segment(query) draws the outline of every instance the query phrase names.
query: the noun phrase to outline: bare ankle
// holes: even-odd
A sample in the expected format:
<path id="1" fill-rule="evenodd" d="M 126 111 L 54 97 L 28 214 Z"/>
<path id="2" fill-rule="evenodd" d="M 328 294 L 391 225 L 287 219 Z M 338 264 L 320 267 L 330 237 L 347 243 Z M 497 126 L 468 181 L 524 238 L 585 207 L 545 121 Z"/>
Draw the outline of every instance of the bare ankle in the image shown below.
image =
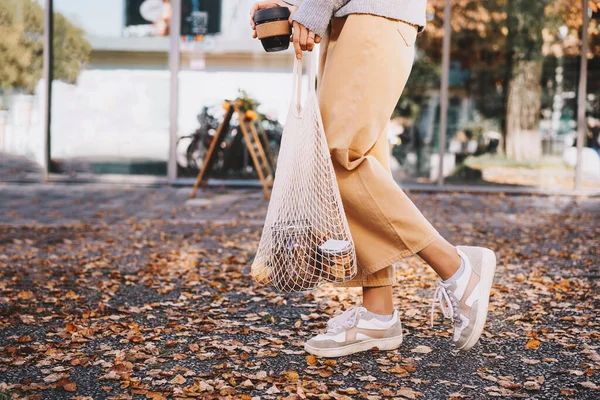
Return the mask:
<path id="1" fill-rule="evenodd" d="M 457 248 L 448 243 L 444 238 L 440 237 L 430 245 L 418 253 L 421 258 L 429 264 L 440 277 L 443 281 L 449 278 L 459 269 L 461 263 L 461 259 L 456 250 Z"/>
<path id="2" fill-rule="evenodd" d="M 382 287 L 363 287 L 363 307 L 374 314 L 385 315 L 391 315 L 394 311 L 393 299 L 391 286 L 384 286 Z"/>

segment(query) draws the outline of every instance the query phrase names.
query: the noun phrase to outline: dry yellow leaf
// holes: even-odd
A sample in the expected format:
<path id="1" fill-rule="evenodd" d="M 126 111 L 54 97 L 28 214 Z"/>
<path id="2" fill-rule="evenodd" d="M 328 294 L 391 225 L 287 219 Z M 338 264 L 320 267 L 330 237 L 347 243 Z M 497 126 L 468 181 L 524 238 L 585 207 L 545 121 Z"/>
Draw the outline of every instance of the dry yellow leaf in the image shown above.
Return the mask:
<path id="1" fill-rule="evenodd" d="M 77 389 L 77 387 L 75 383 L 73 382 L 71 382 L 64 385 L 63 384 L 63 389 L 69 392 L 75 392 Z"/>
<path id="2" fill-rule="evenodd" d="M 299 380 L 299 376 L 297 372 L 293 371 L 287 371 L 285 376 L 286 376 L 287 381 L 295 383 L 296 382 Z"/>
<path id="3" fill-rule="evenodd" d="M 29 291 L 23 291 L 19 292 L 17 296 L 19 299 L 28 300 L 34 298 L 34 294 L 33 292 L 28 290 Z"/>
<path id="4" fill-rule="evenodd" d="M 317 360 L 315 356 L 313 355 L 307 355 L 306 358 L 306 360 L 309 366 L 313 366 L 317 365 Z"/>
<path id="5" fill-rule="evenodd" d="M 74 392 L 78 389 L 75 383 L 71 381 L 68 377 L 64 377 L 57 382 L 57 385 L 61 387 L 65 390 L 69 392 Z"/>
<path id="6" fill-rule="evenodd" d="M 178 374 L 169 382 L 172 384 L 184 384 L 186 381 L 186 377 L 185 379 L 182 375 Z"/>
<path id="7" fill-rule="evenodd" d="M 399 375 L 399 376 L 404 377 L 402 376 L 407 376 L 409 375 L 408 371 L 404 368 L 398 365 L 396 365 L 388 370 L 388 372 Z"/>
<path id="8" fill-rule="evenodd" d="M 158 392 L 147 392 L 146 394 L 146 398 L 154 400 L 166 400 L 166 398 L 162 393 Z"/>
<path id="9" fill-rule="evenodd" d="M 540 345 L 540 341 L 536 339 L 531 339 L 527 342 L 526 347 L 529 349 L 537 350 L 538 349 Z"/>

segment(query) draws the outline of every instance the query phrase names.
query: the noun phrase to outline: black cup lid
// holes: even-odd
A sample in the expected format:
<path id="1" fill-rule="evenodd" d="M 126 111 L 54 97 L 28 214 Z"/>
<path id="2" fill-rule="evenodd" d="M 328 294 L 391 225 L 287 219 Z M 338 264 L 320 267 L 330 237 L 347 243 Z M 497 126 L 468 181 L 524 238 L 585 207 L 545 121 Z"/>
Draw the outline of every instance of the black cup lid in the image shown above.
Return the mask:
<path id="1" fill-rule="evenodd" d="M 261 23 L 267 21 L 281 19 L 288 19 L 290 15 L 290 10 L 286 7 L 271 7 L 273 8 L 268 8 L 260 10 L 255 13 L 254 18 L 255 23 Z"/>

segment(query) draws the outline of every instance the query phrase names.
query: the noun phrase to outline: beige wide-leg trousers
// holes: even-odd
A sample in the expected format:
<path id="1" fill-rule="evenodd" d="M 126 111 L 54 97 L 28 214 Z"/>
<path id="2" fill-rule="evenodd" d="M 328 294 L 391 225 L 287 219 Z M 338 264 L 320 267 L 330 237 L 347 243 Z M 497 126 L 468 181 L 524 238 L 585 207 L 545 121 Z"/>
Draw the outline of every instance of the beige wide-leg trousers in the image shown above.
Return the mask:
<path id="1" fill-rule="evenodd" d="M 366 14 L 357 14 L 342 18 L 334 18 L 320 46 L 321 51 L 318 92 L 323 122 L 352 236 L 355 242 L 359 269 L 356 279 L 339 285 L 369 287 L 391 285 L 396 282 L 394 263 L 425 248 L 439 236 L 437 232 L 392 178 L 389 163 L 389 148 L 387 136 L 387 124 L 408 79 L 415 55 L 416 28 L 403 22 Z"/>

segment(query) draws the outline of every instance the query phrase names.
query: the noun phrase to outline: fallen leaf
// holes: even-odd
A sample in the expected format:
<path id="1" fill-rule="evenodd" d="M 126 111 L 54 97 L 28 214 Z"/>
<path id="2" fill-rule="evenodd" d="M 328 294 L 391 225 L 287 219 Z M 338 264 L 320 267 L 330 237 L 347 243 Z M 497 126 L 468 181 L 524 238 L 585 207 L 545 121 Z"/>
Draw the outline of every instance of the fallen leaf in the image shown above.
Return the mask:
<path id="1" fill-rule="evenodd" d="M 540 346 L 540 341 L 536 339 L 530 339 L 526 344 L 526 346 L 528 349 L 537 350 Z"/>
<path id="2" fill-rule="evenodd" d="M 566 388 L 562 388 L 564 389 L 560 389 L 561 394 L 568 396 L 574 396 L 577 392 L 577 390 L 576 389 Z"/>
<path id="3" fill-rule="evenodd" d="M 51 374 L 47 376 L 42 380 L 47 383 L 52 383 L 57 382 L 62 379 L 66 377 L 65 374 L 57 373 L 53 374 Z"/>
<path id="4" fill-rule="evenodd" d="M 307 355 L 306 358 L 307 363 L 309 366 L 313 366 L 317 365 L 317 360 L 315 356 L 313 355 Z"/>
<path id="5" fill-rule="evenodd" d="M 24 300 L 29 300 L 34 298 L 35 297 L 33 292 L 28 290 L 26 291 L 20 291 L 17 296 L 17 298 Z"/>
<path id="6" fill-rule="evenodd" d="M 280 393 L 280 391 L 274 383 L 273 386 L 269 388 L 266 392 L 266 394 L 275 394 Z"/>
<path id="7" fill-rule="evenodd" d="M 430 347 L 422 345 L 419 345 L 411 350 L 411 352 L 416 353 L 423 354 L 427 354 L 431 352 L 432 350 Z"/>
<path id="8" fill-rule="evenodd" d="M 166 398 L 162 393 L 158 392 L 148 392 L 146 393 L 146 397 L 147 399 L 156 400 L 166 400 Z"/>
<path id="9" fill-rule="evenodd" d="M 404 368 L 398 365 L 388 369 L 388 372 L 399 375 L 400 377 L 404 377 L 409 375 L 408 371 Z"/>
<path id="10" fill-rule="evenodd" d="M 540 384 L 534 381 L 527 381 L 523 384 L 523 388 L 526 390 L 528 390 L 535 391 L 540 390 Z"/>
<path id="11" fill-rule="evenodd" d="M 183 384 L 187 382 L 186 378 L 179 374 L 169 381 L 169 383 L 174 384 Z"/>
<path id="12" fill-rule="evenodd" d="M 297 372 L 293 371 L 287 371 L 285 375 L 286 379 L 290 382 L 294 383 L 298 381 L 299 379 L 299 375 Z"/>
<path id="13" fill-rule="evenodd" d="M 420 392 L 418 392 L 413 390 L 409 388 L 401 388 L 397 393 L 397 395 L 408 399 L 415 399 L 418 397 L 424 395 Z"/>
<path id="14" fill-rule="evenodd" d="M 58 386 L 62 387 L 65 391 L 74 392 L 77 390 L 77 385 L 73 382 L 67 377 L 62 377 L 57 383 Z"/>
<path id="15" fill-rule="evenodd" d="M 301 386 L 300 382 L 297 382 L 297 386 L 296 393 L 301 399 L 306 399 L 307 397 L 302 386 Z"/>
<path id="16" fill-rule="evenodd" d="M 522 358 L 522 360 L 525 364 L 532 365 L 538 364 L 542 361 L 538 360 L 525 358 Z"/>
<path id="17" fill-rule="evenodd" d="M 246 388 L 254 388 L 254 384 L 253 383 L 250 379 L 246 379 L 246 380 L 242 382 L 240 386 Z"/>
<path id="18" fill-rule="evenodd" d="M 581 382 L 578 384 L 586 388 L 596 390 L 600 389 L 600 387 L 594 383 L 590 381 L 583 381 L 585 382 Z"/>

